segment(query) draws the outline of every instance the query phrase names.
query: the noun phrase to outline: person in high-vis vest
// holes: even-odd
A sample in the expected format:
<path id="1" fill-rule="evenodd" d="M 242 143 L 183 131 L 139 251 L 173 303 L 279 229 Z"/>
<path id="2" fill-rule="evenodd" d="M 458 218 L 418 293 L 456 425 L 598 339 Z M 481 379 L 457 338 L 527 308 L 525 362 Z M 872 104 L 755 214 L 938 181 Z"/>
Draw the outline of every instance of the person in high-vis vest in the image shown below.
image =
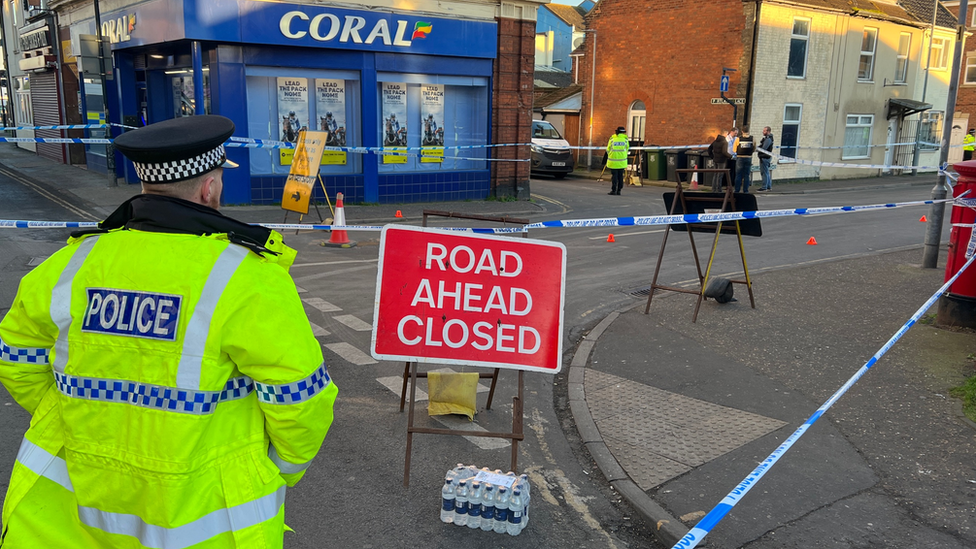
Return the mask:
<path id="1" fill-rule="evenodd" d="M 0 324 L 0 380 L 17 402 L 33 416 L 18 453 L 3 506 L 1 548 L 280 548 L 283 544 L 285 491 L 301 478 L 319 451 L 333 419 L 333 406 L 337 393 L 288 270 L 296 255 L 275 231 L 238 222 L 219 213 L 223 169 L 229 166 L 222 143 L 235 132 L 232 121 L 218 116 L 192 116 L 158 123 L 118 136 L 114 146 L 131 160 L 143 184 L 143 193 L 128 200 L 95 229 L 74 233 L 67 244 L 22 279 L 15 301 Z"/>
<path id="2" fill-rule="evenodd" d="M 962 140 L 963 146 L 963 161 L 967 161 L 972 159 L 974 151 L 976 148 L 976 129 L 970 128 Z"/>
<path id="3" fill-rule="evenodd" d="M 612 187 L 608 195 L 619 195 L 623 186 L 624 172 L 627 166 L 627 158 L 629 151 L 629 140 L 626 134 L 626 129 L 621 125 L 609 140 L 607 146 L 607 167 L 611 170 L 612 178 L 611 177 Z"/>

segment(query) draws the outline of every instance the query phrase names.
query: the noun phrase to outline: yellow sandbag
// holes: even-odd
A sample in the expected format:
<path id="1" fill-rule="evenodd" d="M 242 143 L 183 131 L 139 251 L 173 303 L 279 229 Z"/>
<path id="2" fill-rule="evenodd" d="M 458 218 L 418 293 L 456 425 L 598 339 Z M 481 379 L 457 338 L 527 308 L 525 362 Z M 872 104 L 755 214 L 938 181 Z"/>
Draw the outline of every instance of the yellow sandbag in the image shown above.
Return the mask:
<path id="1" fill-rule="evenodd" d="M 429 398 L 428 405 L 428 412 L 430 416 L 454 414 L 465 415 L 472 421 L 476 411 L 476 393 L 479 377 L 479 373 L 427 372 Z"/>

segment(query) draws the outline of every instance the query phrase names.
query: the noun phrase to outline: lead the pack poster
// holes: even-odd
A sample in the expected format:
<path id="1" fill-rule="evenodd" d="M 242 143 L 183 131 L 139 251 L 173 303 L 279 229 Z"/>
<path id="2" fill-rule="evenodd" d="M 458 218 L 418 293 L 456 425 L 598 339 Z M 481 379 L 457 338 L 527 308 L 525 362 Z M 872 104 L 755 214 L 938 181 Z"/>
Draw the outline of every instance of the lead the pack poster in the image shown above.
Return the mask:
<path id="1" fill-rule="evenodd" d="M 444 131 L 443 127 L 444 119 L 445 86 L 441 84 L 423 84 L 421 88 L 421 126 L 422 136 L 421 145 L 423 146 L 421 163 L 436 163 L 443 162 L 444 150 Z"/>
<path id="2" fill-rule="evenodd" d="M 279 118 L 279 140 L 291 143 L 296 143 L 300 131 L 308 128 L 309 118 L 308 78 L 280 77 L 277 80 L 277 95 Z M 291 165 L 294 153 L 294 149 L 279 149 L 280 165 Z"/>
<path id="3" fill-rule="evenodd" d="M 345 80 L 331 79 L 315 79 L 316 110 L 318 121 L 318 130 L 328 132 L 327 147 L 346 147 Z M 322 165 L 345 165 L 347 161 L 346 152 L 342 151 L 325 150 L 322 157 Z"/>
<path id="4" fill-rule="evenodd" d="M 404 151 L 407 144 L 407 87 L 405 83 L 385 82 L 381 84 L 382 106 L 382 144 L 384 148 Z M 383 154 L 383 164 L 406 164 L 408 158 L 405 154 Z"/>

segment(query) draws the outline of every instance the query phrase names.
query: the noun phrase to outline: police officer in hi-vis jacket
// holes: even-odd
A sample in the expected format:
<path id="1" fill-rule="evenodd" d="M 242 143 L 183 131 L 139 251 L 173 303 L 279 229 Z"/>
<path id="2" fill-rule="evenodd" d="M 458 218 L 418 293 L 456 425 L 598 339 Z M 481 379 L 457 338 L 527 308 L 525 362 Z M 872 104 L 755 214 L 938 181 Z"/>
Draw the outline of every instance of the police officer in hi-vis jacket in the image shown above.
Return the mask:
<path id="1" fill-rule="evenodd" d="M 275 231 L 238 222 L 219 213 L 223 169 L 237 166 L 226 159 L 223 142 L 235 132 L 233 122 L 220 116 L 193 116 L 166 121 L 120 135 L 114 145 L 131 160 L 143 184 L 143 193 L 126 201 L 95 229 L 74 233 L 67 244 L 22 279 L 15 301 L 0 324 L 0 381 L 33 419 L 18 452 L 3 507 L 2 548 L 84 548 L 283 547 L 285 488 L 296 484 L 319 450 L 332 421 L 336 391 L 288 270 L 296 255 Z"/>

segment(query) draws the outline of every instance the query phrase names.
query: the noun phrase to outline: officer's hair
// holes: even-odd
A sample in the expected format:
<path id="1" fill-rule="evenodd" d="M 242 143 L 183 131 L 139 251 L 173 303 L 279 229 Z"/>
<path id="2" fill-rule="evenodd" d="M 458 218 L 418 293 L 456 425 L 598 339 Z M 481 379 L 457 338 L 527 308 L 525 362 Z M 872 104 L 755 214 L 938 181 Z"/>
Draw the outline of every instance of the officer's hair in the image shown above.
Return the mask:
<path id="1" fill-rule="evenodd" d="M 213 171 L 195 177 L 174 183 L 160 184 L 142 184 L 143 194 L 152 194 L 178 198 L 190 201 L 195 201 L 198 192 L 204 180 L 209 176 L 213 174 Z"/>

